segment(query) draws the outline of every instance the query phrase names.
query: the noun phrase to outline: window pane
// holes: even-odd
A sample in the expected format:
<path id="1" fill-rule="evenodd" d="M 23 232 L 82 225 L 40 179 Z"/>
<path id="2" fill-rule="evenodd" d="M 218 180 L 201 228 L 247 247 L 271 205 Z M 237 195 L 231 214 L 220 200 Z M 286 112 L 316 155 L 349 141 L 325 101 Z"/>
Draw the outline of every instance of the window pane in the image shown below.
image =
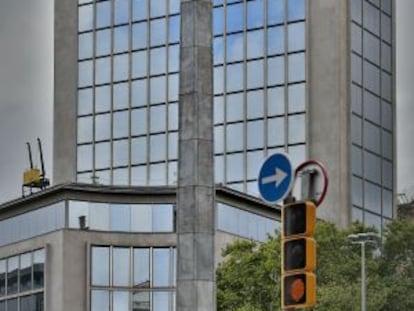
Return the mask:
<path id="1" fill-rule="evenodd" d="M 142 77 L 146 76 L 147 72 L 147 52 L 145 51 L 141 51 L 137 52 L 132 53 L 132 77 L 135 78 Z"/>
<path id="2" fill-rule="evenodd" d="M 114 53 L 118 53 L 128 51 L 129 47 L 129 27 L 127 26 L 123 26 L 121 27 L 116 27 L 114 30 Z"/>
<path id="3" fill-rule="evenodd" d="M 153 248 L 153 269 L 154 273 L 153 277 L 154 287 L 161 287 L 170 285 L 169 277 L 170 271 L 170 250 L 162 248 Z"/>
<path id="4" fill-rule="evenodd" d="M 152 230 L 152 210 L 151 205 L 146 205 L 140 204 L 138 205 L 132 205 L 131 210 L 131 227 L 132 231 L 137 232 L 151 232 Z"/>
<path id="5" fill-rule="evenodd" d="M 298 53 L 296 54 L 292 54 L 288 56 L 288 78 L 289 82 L 293 82 L 305 80 L 305 53 Z"/>
<path id="6" fill-rule="evenodd" d="M 83 61 L 78 64 L 78 71 L 79 69 L 78 77 L 78 83 L 79 87 L 82 87 L 92 85 L 93 75 L 93 66 L 92 61 Z"/>
<path id="7" fill-rule="evenodd" d="M 127 204 L 110 204 L 110 230 L 117 231 L 130 231 L 130 221 L 131 217 L 130 206 Z"/>
<path id="8" fill-rule="evenodd" d="M 7 294 L 9 295 L 17 293 L 18 289 L 18 274 L 19 258 L 18 256 L 14 256 L 7 259 Z"/>
<path id="9" fill-rule="evenodd" d="M 147 105 L 147 80 L 145 79 L 141 79 L 143 80 L 133 81 L 131 84 L 132 89 L 131 102 L 131 106 L 134 107 L 143 106 Z"/>
<path id="10" fill-rule="evenodd" d="M 153 311 L 162 311 L 171 310 L 169 307 L 170 303 L 169 302 L 170 293 L 168 292 L 153 292 Z"/>
<path id="11" fill-rule="evenodd" d="M 96 56 L 98 56 L 109 55 L 111 51 L 111 32 L 109 29 L 106 29 L 102 30 L 96 31 Z"/>
<path id="12" fill-rule="evenodd" d="M 93 105 L 92 88 L 87 88 L 89 89 L 78 90 L 78 115 L 88 114 L 92 114 Z"/>
<path id="13" fill-rule="evenodd" d="M 263 148 L 264 142 L 264 124 L 263 120 L 257 120 L 259 121 L 255 121 L 247 122 L 247 149 L 250 149 Z"/>
<path id="14" fill-rule="evenodd" d="M 133 24 L 132 27 L 132 49 L 142 49 L 147 47 L 148 45 L 147 40 L 147 33 L 148 25 L 145 21 L 145 23 L 141 23 Z"/>
<path id="15" fill-rule="evenodd" d="M 113 306 L 112 310 L 115 311 L 129 311 L 129 292 L 125 291 L 114 291 L 113 294 Z"/>
<path id="16" fill-rule="evenodd" d="M 92 290 L 91 297 L 91 311 L 109 311 L 109 293 L 108 291 L 100 290 Z"/>
<path id="17" fill-rule="evenodd" d="M 268 72 L 267 77 L 268 81 L 268 85 L 273 85 L 280 84 L 284 83 L 285 78 L 284 73 L 285 72 L 284 67 L 284 57 L 282 56 L 278 56 L 280 57 L 276 57 L 268 58 Z"/>
<path id="18" fill-rule="evenodd" d="M 132 0 L 132 18 L 135 22 L 135 20 L 139 20 L 146 19 L 147 17 L 147 13 L 148 9 L 147 5 L 148 1 L 146 0 Z"/>
<path id="19" fill-rule="evenodd" d="M 90 33 L 80 34 L 78 38 L 78 55 L 79 59 L 90 58 L 92 57 L 93 51 L 93 42 L 92 40 L 93 36 L 93 32 L 88 32 Z"/>
<path id="20" fill-rule="evenodd" d="M 31 289 L 32 287 L 32 255 L 31 253 L 28 253 L 20 255 L 20 271 L 19 275 L 20 283 L 20 292 L 23 292 Z"/>
<path id="21" fill-rule="evenodd" d="M 91 229 L 96 230 L 108 230 L 109 228 L 109 209 L 108 204 L 102 203 L 90 203 L 89 205 L 89 209 L 90 221 L 89 221 Z"/>
<path id="22" fill-rule="evenodd" d="M 287 3 L 287 15 L 288 21 L 303 19 L 305 18 L 305 0 L 288 0 Z"/>
<path id="23" fill-rule="evenodd" d="M 172 232 L 173 230 L 173 209 L 171 205 L 153 205 L 152 208 L 153 231 L 156 232 Z"/>
<path id="24" fill-rule="evenodd" d="M 247 58 L 254 58 L 263 57 L 264 53 L 264 30 L 258 30 L 254 31 L 251 31 L 247 32 Z"/>
<path id="25" fill-rule="evenodd" d="M 89 30 L 93 28 L 93 6 L 91 5 L 87 5 L 85 6 L 81 6 L 79 7 L 78 26 L 79 31 L 84 31 Z"/>
<path id="26" fill-rule="evenodd" d="M 280 54 L 284 52 L 284 34 L 285 36 L 284 28 L 281 26 L 277 26 L 279 27 L 274 27 L 268 28 L 268 54 Z"/>
<path id="27" fill-rule="evenodd" d="M 134 164 L 146 163 L 147 159 L 147 138 L 145 137 L 142 137 L 138 138 L 132 139 L 131 144 L 131 163 Z"/>
<path id="28" fill-rule="evenodd" d="M 109 168 L 110 164 L 110 155 L 111 157 L 110 143 L 108 142 L 102 142 L 104 143 L 99 143 L 95 144 L 95 154 L 94 152 L 95 158 L 95 169 Z"/>
<path id="29" fill-rule="evenodd" d="M 292 116 L 289 116 L 288 121 L 289 130 L 288 135 L 289 133 L 289 143 L 297 143 L 304 142 L 305 140 L 305 116 L 303 115 L 296 115 Z"/>
<path id="30" fill-rule="evenodd" d="M 42 288 L 44 285 L 45 262 L 45 252 L 44 248 L 34 252 L 33 255 L 33 289 Z"/>
<path id="31" fill-rule="evenodd" d="M 262 118 L 264 115 L 264 95 L 263 90 L 260 90 L 256 91 L 252 91 L 247 93 L 247 117 L 248 119 L 257 118 Z"/>
<path id="32" fill-rule="evenodd" d="M 110 1 L 106 1 L 104 2 L 98 2 L 96 5 L 96 26 L 97 28 L 110 26 L 111 24 L 111 14 Z"/>
<path id="33" fill-rule="evenodd" d="M 291 52 L 305 49 L 305 23 L 295 23 L 293 24 L 289 24 L 288 27 L 288 52 Z"/>
<path id="34" fill-rule="evenodd" d="M 118 83 L 113 86 L 113 109 L 123 109 L 128 107 L 129 103 L 128 104 L 129 92 L 128 83 Z"/>
<path id="35" fill-rule="evenodd" d="M 91 281 L 92 285 L 96 285 L 109 286 L 109 247 L 92 247 L 92 264 L 91 271 L 92 279 Z"/>
<path id="36" fill-rule="evenodd" d="M 96 87 L 95 90 L 95 111 L 96 113 L 109 111 L 111 107 L 111 92 L 110 87 L 106 85 L 107 86 Z"/>
<path id="37" fill-rule="evenodd" d="M 239 3 L 239 4 L 232 5 L 228 5 L 227 8 L 227 32 L 230 32 L 243 30 L 243 15 L 244 17 L 243 10 L 243 3 Z"/>
<path id="38" fill-rule="evenodd" d="M 228 152 L 233 151 L 238 151 L 243 149 L 243 143 L 244 139 L 243 138 L 243 124 L 241 123 L 237 123 L 235 124 L 231 124 L 227 125 L 227 148 L 226 148 Z"/>
<path id="39" fill-rule="evenodd" d="M 124 54 L 120 55 L 115 55 L 113 59 L 114 65 L 113 63 L 114 68 L 113 79 L 115 81 L 126 80 L 128 79 L 129 71 L 129 54 Z"/>
<path id="40" fill-rule="evenodd" d="M 129 19 L 129 5 L 128 0 L 115 0 L 114 4 L 114 8 L 115 14 L 114 13 L 115 24 L 127 23 Z"/>
<path id="41" fill-rule="evenodd" d="M 6 293 L 6 260 L 0 260 L 0 296 L 4 296 Z"/>
<path id="42" fill-rule="evenodd" d="M 95 140 L 97 141 L 102 140 L 106 140 L 110 138 L 111 125 L 111 121 L 110 114 L 103 114 L 101 115 L 96 115 L 95 120 Z"/>
<path id="43" fill-rule="evenodd" d="M 162 19 L 152 20 L 150 23 L 150 31 L 151 35 L 150 38 L 150 42 L 151 46 L 154 46 L 161 45 L 165 44 L 167 40 L 166 33 L 166 20 L 167 19 L 163 18 Z M 151 1 L 152 4 L 156 1 Z M 160 0 L 163 1 L 165 0 Z"/>
<path id="44" fill-rule="evenodd" d="M 227 109 L 227 122 L 230 122 L 243 120 L 244 116 L 244 104 L 243 93 L 238 93 L 236 94 L 231 94 L 227 95 L 226 99 Z"/>
<path id="45" fill-rule="evenodd" d="M 111 59 L 108 57 L 104 57 L 106 58 L 102 58 L 96 59 L 95 64 L 95 83 L 97 84 L 101 84 L 110 82 L 111 70 Z"/>
<path id="46" fill-rule="evenodd" d="M 247 2 L 247 25 L 246 25 L 248 29 L 253 28 L 262 27 L 264 23 L 263 11 L 263 0 L 255 0 L 257 1 L 253 1 Z"/>
<path id="47" fill-rule="evenodd" d="M 243 170 L 239 168 L 243 167 L 243 154 L 239 153 L 235 153 L 237 154 L 233 154 L 227 155 L 227 167 L 226 171 L 227 175 L 227 182 L 231 182 L 244 180 L 243 179 Z"/>
<path id="48" fill-rule="evenodd" d="M 150 292 L 135 292 L 137 293 L 133 293 L 132 302 L 132 310 L 135 311 L 150 311 Z"/>
<path id="49" fill-rule="evenodd" d="M 130 265 L 130 248 L 122 248 L 115 247 L 113 250 L 113 286 L 129 286 L 129 274 L 131 270 Z"/>
<path id="50" fill-rule="evenodd" d="M 149 248 L 135 248 L 134 251 L 134 271 L 133 284 L 134 288 L 146 288 L 150 287 L 150 257 Z"/>

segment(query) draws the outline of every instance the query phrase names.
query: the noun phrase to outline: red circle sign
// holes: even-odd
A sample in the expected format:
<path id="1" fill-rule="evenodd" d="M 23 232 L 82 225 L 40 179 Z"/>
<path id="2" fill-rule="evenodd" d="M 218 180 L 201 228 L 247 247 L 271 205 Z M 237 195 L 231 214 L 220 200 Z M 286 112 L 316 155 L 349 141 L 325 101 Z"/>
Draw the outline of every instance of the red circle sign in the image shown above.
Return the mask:
<path id="1" fill-rule="evenodd" d="M 311 165 L 315 165 L 321 169 L 323 177 L 323 182 L 324 184 L 321 195 L 317 201 L 315 203 L 316 207 L 317 207 L 321 204 L 325 197 L 327 192 L 328 184 L 328 176 L 326 167 L 319 161 L 314 159 L 310 159 L 300 164 L 295 170 L 295 180 L 297 176 L 299 172 L 299 171 L 303 170 L 306 166 Z"/>

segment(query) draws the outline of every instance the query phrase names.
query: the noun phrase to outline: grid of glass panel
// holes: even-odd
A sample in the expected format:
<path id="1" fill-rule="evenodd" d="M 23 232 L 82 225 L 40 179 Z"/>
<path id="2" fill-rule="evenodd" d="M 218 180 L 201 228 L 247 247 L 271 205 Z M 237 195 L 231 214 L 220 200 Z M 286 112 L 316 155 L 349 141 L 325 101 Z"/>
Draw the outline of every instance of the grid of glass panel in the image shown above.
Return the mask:
<path id="1" fill-rule="evenodd" d="M 0 259 L 0 311 L 44 311 L 44 300 L 43 296 L 44 286 L 44 275 L 45 253 L 44 249 L 33 251 L 7 258 Z"/>
<path id="2" fill-rule="evenodd" d="M 225 1 L 215 0 L 214 5 L 213 21 L 214 47 L 215 162 L 215 171 L 216 181 L 252 194 L 257 194 L 257 173 L 262 160 L 267 154 L 277 151 L 284 150 L 288 152 L 296 163 L 305 159 L 305 125 L 306 87 L 305 56 L 306 0 L 281 0 Z"/>
<path id="3" fill-rule="evenodd" d="M 79 16 L 78 145 L 77 168 L 79 181 L 109 184 L 155 185 L 176 183 L 177 159 L 179 39 L 180 18 L 179 11 L 179 0 L 107 0 L 97 1 L 79 0 Z M 216 181 L 253 194 L 257 193 L 255 178 L 261 161 L 268 153 L 286 149 L 296 163 L 305 159 L 305 123 L 306 89 L 305 56 L 306 0 L 265 0 L 221 1 L 215 0 L 213 12 L 214 52 L 215 157 Z"/>
<path id="4" fill-rule="evenodd" d="M 259 241 L 265 241 L 270 236 L 274 236 L 277 230 L 280 232 L 280 222 L 254 213 L 246 211 L 236 207 L 221 203 L 217 203 L 217 229 L 245 238 L 252 239 Z"/>
<path id="5" fill-rule="evenodd" d="M 82 201 L 69 201 L 69 227 L 77 229 L 80 228 L 80 217 L 84 217 L 84 226 L 91 230 L 113 231 L 126 232 L 174 232 L 174 206 L 171 204 L 130 204 L 108 203 L 102 203 Z"/>
<path id="6" fill-rule="evenodd" d="M 27 239 L 63 228 L 65 225 L 65 205 L 64 200 L 51 205 L 45 206 L 38 209 L 14 216 L 0 221 L 0 246 Z"/>
<path id="7" fill-rule="evenodd" d="M 91 276 L 90 280 L 91 288 L 91 311 L 133 311 L 137 310 L 144 311 L 171 311 L 175 310 L 176 264 L 176 251 L 174 247 L 166 248 L 140 248 L 105 246 L 93 246 L 91 249 Z"/>
<path id="8" fill-rule="evenodd" d="M 358 220 L 368 225 L 374 225 L 380 232 L 384 222 L 392 218 L 393 194 L 393 142 L 394 136 L 393 113 L 394 109 L 393 94 L 393 74 L 392 1 L 388 0 L 375 1 L 371 0 L 351 0 L 351 7 L 351 75 L 352 111 L 351 120 L 352 142 L 352 199 L 353 205 L 352 216 L 353 220 Z"/>
<path id="9" fill-rule="evenodd" d="M 79 16 L 78 35 L 79 48 L 78 55 L 78 88 L 77 161 L 78 181 L 97 182 L 102 184 L 143 185 L 147 184 L 156 185 L 174 184 L 176 179 L 177 155 L 177 124 L 179 32 L 180 25 L 179 0 L 107 0 L 97 1 L 79 0 L 78 12 Z"/>

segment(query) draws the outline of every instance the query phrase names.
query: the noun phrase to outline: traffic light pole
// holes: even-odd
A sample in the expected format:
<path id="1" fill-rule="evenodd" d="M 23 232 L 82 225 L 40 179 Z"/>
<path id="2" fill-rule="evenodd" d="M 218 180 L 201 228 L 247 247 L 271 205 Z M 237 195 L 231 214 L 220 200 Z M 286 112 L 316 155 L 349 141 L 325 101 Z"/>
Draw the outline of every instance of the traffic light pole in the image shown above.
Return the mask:
<path id="1" fill-rule="evenodd" d="M 361 311 L 366 311 L 366 280 L 365 261 L 365 246 L 366 242 L 362 242 L 361 245 L 361 290 Z"/>

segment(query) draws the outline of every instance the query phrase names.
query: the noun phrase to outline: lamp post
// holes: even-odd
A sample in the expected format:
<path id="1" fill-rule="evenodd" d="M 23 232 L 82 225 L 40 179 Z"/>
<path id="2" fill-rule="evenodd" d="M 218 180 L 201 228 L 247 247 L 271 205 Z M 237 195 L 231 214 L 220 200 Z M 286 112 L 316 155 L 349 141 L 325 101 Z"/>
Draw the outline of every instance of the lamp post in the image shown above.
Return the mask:
<path id="1" fill-rule="evenodd" d="M 366 311 L 366 280 L 365 257 L 365 245 L 370 243 L 376 245 L 376 240 L 378 237 L 376 233 L 372 232 L 366 232 L 368 233 L 363 233 L 353 234 L 349 235 L 348 238 L 351 244 L 357 244 L 361 245 L 361 311 Z"/>

